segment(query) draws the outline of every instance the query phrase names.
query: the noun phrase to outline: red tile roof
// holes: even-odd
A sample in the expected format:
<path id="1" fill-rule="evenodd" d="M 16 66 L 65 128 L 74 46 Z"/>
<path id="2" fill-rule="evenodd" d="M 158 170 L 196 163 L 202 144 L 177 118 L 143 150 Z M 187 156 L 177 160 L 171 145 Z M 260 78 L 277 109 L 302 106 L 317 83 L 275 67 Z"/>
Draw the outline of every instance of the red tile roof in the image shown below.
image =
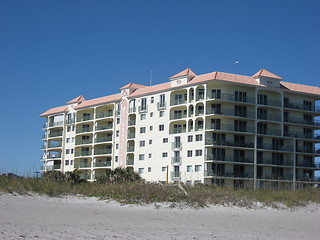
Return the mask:
<path id="1" fill-rule="evenodd" d="M 186 84 L 178 87 L 172 87 L 170 82 L 168 82 L 152 86 L 148 86 L 137 84 L 131 83 L 121 88 L 121 89 L 133 86 L 138 87 L 129 97 L 130 98 L 153 93 L 165 91 L 176 88 L 180 88 L 186 86 L 202 83 L 212 80 L 218 80 L 230 82 L 235 83 L 246 84 L 256 86 L 265 86 L 259 84 L 254 77 L 263 76 L 281 79 L 281 78 L 274 74 L 264 69 L 263 69 L 252 76 L 253 77 L 234 74 L 219 72 L 213 72 L 196 76 Z M 290 83 L 281 81 L 281 88 L 288 89 L 286 90 L 292 91 L 310 94 L 319 95 L 320 97 L 320 88 L 318 87 L 310 86 L 299 84 Z M 117 94 L 111 95 L 94 99 L 81 102 L 75 109 L 79 109 L 83 108 L 121 100 L 121 94 L 119 93 Z M 61 106 L 63 107 L 52 108 L 40 115 L 41 117 L 46 116 L 63 112 L 67 110 L 67 106 Z M 187 69 L 180 73 L 189 75 L 193 73 L 189 68 L 191 72 L 187 71 Z M 179 73 L 172 77 L 174 77 L 180 74 Z"/>
<path id="2" fill-rule="evenodd" d="M 40 116 L 43 117 L 56 114 L 65 112 L 68 108 L 66 105 L 65 106 L 55 107 L 57 108 L 52 108 L 41 114 Z"/>
<path id="3" fill-rule="evenodd" d="M 253 78 L 257 78 L 261 76 L 263 77 L 267 77 L 271 78 L 278 79 L 282 80 L 282 78 L 272 73 L 267 70 L 263 69 L 261 69 L 261 70 L 257 72 L 257 73 L 252 76 Z"/>
<path id="4" fill-rule="evenodd" d="M 85 101 L 84 97 L 81 95 L 77 97 L 68 102 L 67 103 L 67 104 L 78 103 Z"/>
<path id="5" fill-rule="evenodd" d="M 135 89 L 147 87 L 148 86 L 134 83 L 130 83 L 120 88 L 120 90 L 128 88 L 134 88 Z"/>
<path id="6" fill-rule="evenodd" d="M 189 68 L 186 69 L 182 71 L 177 74 L 174 75 L 169 78 L 170 79 L 171 79 L 184 76 L 194 77 L 197 75 Z"/>
<path id="7" fill-rule="evenodd" d="M 102 97 L 89 100 L 83 102 L 76 106 L 75 109 L 79 109 L 87 107 L 92 106 L 98 105 L 110 102 L 113 102 L 121 99 L 121 94 L 119 93 L 117 94 L 111 95 Z"/>

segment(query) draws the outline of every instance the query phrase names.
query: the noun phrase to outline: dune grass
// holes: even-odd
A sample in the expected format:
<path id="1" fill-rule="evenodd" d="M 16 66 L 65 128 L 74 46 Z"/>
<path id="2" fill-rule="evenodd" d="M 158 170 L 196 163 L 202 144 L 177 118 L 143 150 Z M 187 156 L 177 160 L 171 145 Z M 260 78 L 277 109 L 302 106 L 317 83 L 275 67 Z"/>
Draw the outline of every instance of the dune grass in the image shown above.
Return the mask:
<path id="1" fill-rule="evenodd" d="M 236 190 L 229 188 L 218 187 L 205 185 L 197 185 L 193 187 L 184 186 L 187 194 L 186 196 L 177 186 L 145 183 L 142 181 L 113 183 L 105 184 L 94 182 L 87 182 L 73 183 L 64 181 L 60 182 L 44 180 L 45 179 L 23 178 L 13 178 L 0 176 L 0 192 L 6 193 L 29 194 L 37 194 L 55 197 L 70 195 L 79 195 L 89 197 L 93 196 L 97 198 L 114 200 L 126 204 L 147 204 L 161 202 L 165 202 L 181 204 L 197 207 L 203 207 L 211 204 L 216 205 L 228 205 L 252 208 L 259 202 L 265 206 L 278 207 L 282 205 L 287 207 L 304 206 L 311 203 L 320 203 L 320 189 L 311 188 L 304 190 L 291 191 L 285 190 Z"/>

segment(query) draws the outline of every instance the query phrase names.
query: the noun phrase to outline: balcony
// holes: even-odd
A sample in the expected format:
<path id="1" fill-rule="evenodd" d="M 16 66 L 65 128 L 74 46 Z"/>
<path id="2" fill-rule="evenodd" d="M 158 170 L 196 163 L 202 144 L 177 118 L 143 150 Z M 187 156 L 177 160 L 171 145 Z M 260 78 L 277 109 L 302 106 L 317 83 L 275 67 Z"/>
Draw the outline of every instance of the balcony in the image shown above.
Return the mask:
<path id="1" fill-rule="evenodd" d="M 78 118 L 77 117 L 77 122 L 81 122 L 86 121 L 93 120 L 93 116 L 89 115 L 90 116 L 85 116 Z"/>
<path id="2" fill-rule="evenodd" d="M 79 163 L 75 163 L 74 167 L 77 168 L 91 168 L 91 163 L 85 162 L 81 162 Z"/>
<path id="3" fill-rule="evenodd" d="M 174 99 L 173 104 L 172 102 L 172 106 L 183 104 L 186 104 L 187 102 L 187 100 L 185 99 Z"/>
<path id="4" fill-rule="evenodd" d="M 91 155 L 91 151 L 78 151 L 80 152 L 75 152 L 75 156 L 77 157 L 82 156 L 90 156 Z"/>
<path id="5" fill-rule="evenodd" d="M 179 164 L 180 165 L 181 165 L 182 159 L 182 157 L 172 157 L 171 162 L 173 165 Z"/>
<path id="6" fill-rule="evenodd" d="M 196 99 L 196 101 L 201 101 L 205 99 L 205 95 L 203 94 L 199 94 Z"/>
<path id="7" fill-rule="evenodd" d="M 77 129 L 76 132 L 77 134 L 82 133 L 92 132 L 93 131 L 93 127 L 91 125 L 90 127 L 86 127 Z"/>
<path id="8" fill-rule="evenodd" d="M 258 119 L 261 120 L 277 121 L 277 122 L 281 121 L 281 117 L 280 115 L 272 114 L 268 114 L 265 116 L 258 116 Z"/>
<path id="9" fill-rule="evenodd" d="M 48 136 L 49 138 L 58 137 L 62 137 L 62 131 L 58 132 L 51 132 Z"/>
<path id="10" fill-rule="evenodd" d="M 320 121 L 318 120 L 311 121 L 307 121 L 302 119 L 289 117 L 289 118 L 284 120 L 284 122 L 298 124 L 300 124 L 314 126 L 320 127 Z"/>
<path id="11" fill-rule="evenodd" d="M 172 148 L 173 150 L 178 149 L 181 151 L 182 149 L 182 142 L 172 142 Z"/>
<path id="12" fill-rule="evenodd" d="M 306 182 L 315 182 L 319 183 L 320 182 L 320 178 L 318 177 L 310 177 L 304 176 L 306 177 L 301 177 L 297 178 L 297 181 Z"/>
<path id="13" fill-rule="evenodd" d="M 306 153 L 315 154 L 320 154 L 320 148 L 310 148 L 298 147 L 296 150 L 296 152 Z"/>
<path id="14" fill-rule="evenodd" d="M 49 159 L 56 159 L 61 158 L 61 153 L 57 153 L 55 154 L 53 153 L 49 155 L 48 158 Z"/>
<path id="15" fill-rule="evenodd" d="M 103 162 L 96 162 L 94 163 L 94 167 L 111 167 L 111 161 L 107 161 Z"/>
<path id="16" fill-rule="evenodd" d="M 185 118 L 187 117 L 187 114 L 185 113 L 174 113 L 173 116 L 171 116 L 170 120 L 173 120 Z"/>
<path id="17" fill-rule="evenodd" d="M 55 165 L 46 166 L 46 170 L 49 171 L 57 170 L 61 169 L 61 165 L 59 164 Z"/>
<path id="18" fill-rule="evenodd" d="M 261 105 L 275 107 L 281 107 L 282 105 L 281 101 L 271 100 L 267 99 L 269 100 L 260 102 L 258 100 L 258 105 Z"/>
<path id="19" fill-rule="evenodd" d="M 129 120 L 128 122 L 128 126 L 134 126 L 136 124 L 136 120 Z"/>
<path id="20" fill-rule="evenodd" d="M 112 152 L 112 150 L 110 149 L 95 149 L 94 151 L 94 155 L 100 155 L 111 154 Z"/>
<path id="21" fill-rule="evenodd" d="M 254 158 L 252 157 L 246 157 L 228 156 L 220 156 L 211 154 L 207 154 L 205 157 L 206 161 L 215 161 L 219 162 L 219 161 L 223 162 L 234 163 L 240 163 L 253 164 L 254 162 Z"/>
<path id="22" fill-rule="evenodd" d="M 62 142 L 58 142 L 56 143 L 50 143 L 48 147 L 49 148 L 58 148 L 62 147 Z"/>
<path id="23" fill-rule="evenodd" d="M 136 111 L 136 107 L 130 107 L 129 109 L 129 113 L 135 113 Z"/>
<path id="24" fill-rule="evenodd" d="M 66 121 L 65 119 L 65 123 L 68 125 L 73 124 L 76 122 L 75 119 L 68 119 Z"/>
<path id="25" fill-rule="evenodd" d="M 291 175 L 279 175 L 273 174 L 267 175 L 268 174 L 256 177 L 259 179 L 266 180 L 284 181 L 291 181 L 293 180 L 293 176 Z"/>
<path id="26" fill-rule="evenodd" d="M 281 130 L 279 129 L 280 130 L 274 129 L 266 129 L 268 130 L 258 128 L 257 130 L 257 134 L 264 135 L 279 136 L 281 136 Z"/>
<path id="27" fill-rule="evenodd" d="M 126 165 L 129 166 L 133 166 L 134 164 L 134 159 L 126 159 Z"/>
<path id="28" fill-rule="evenodd" d="M 206 145 L 210 145 L 227 146 L 233 147 L 250 148 L 254 148 L 254 143 L 235 142 L 225 141 L 217 141 L 213 139 L 206 139 Z"/>
<path id="29" fill-rule="evenodd" d="M 58 121 L 60 122 L 53 122 L 49 123 L 49 127 L 54 127 L 63 126 L 63 121 Z"/>
<path id="30" fill-rule="evenodd" d="M 100 131 L 112 129 L 113 127 L 113 125 L 111 124 L 107 124 L 105 125 L 100 125 L 96 126 L 96 131 Z"/>
<path id="31" fill-rule="evenodd" d="M 315 168 L 320 169 L 320 163 L 316 163 L 304 162 L 298 162 L 296 166 L 298 167 L 307 168 Z"/>
<path id="32" fill-rule="evenodd" d="M 284 103 L 284 107 L 287 108 L 291 109 L 307 111 L 320 112 L 320 106 L 312 106 L 306 105 L 295 103 Z"/>
<path id="33" fill-rule="evenodd" d="M 206 177 L 210 177 L 227 178 L 238 178 L 249 179 L 253 179 L 253 174 L 251 173 L 234 173 L 228 172 L 226 173 L 222 171 L 206 170 L 205 169 L 204 176 Z"/>
<path id="34" fill-rule="evenodd" d="M 195 115 L 198 116 L 203 116 L 204 114 L 204 109 L 197 109 Z"/>
<path id="35" fill-rule="evenodd" d="M 109 142 L 112 141 L 112 137 L 110 136 L 106 136 L 108 137 L 99 137 L 95 138 L 95 143 Z"/>
<path id="36" fill-rule="evenodd" d="M 75 145 L 80 145 L 91 144 L 92 143 L 92 139 L 79 139 L 81 140 L 76 140 L 75 143 Z"/>
<path id="37" fill-rule="evenodd" d="M 293 162 L 288 160 L 280 161 L 281 160 L 269 159 L 262 159 L 261 161 L 259 158 L 257 164 L 260 165 L 269 165 L 276 166 L 289 167 L 293 167 Z"/>
<path id="38" fill-rule="evenodd" d="M 127 148 L 127 152 L 134 152 L 134 146 L 128 146 Z"/>
<path id="39" fill-rule="evenodd" d="M 320 140 L 320 134 L 311 134 L 300 132 L 290 132 L 288 133 L 284 133 L 284 136 L 299 138 L 310 139 Z"/>
<path id="40" fill-rule="evenodd" d="M 179 128 L 175 128 L 171 129 L 171 132 L 170 133 L 174 134 L 181 133 L 185 133 L 186 131 L 186 127 L 177 127 Z"/>
<path id="41" fill-rule="evenodd" d="M 109 111 L 111 112 L 105 112 L 97 113 L 96 116 L 97 119 L 111 117 L 113 117 L 113 111 Z"/>
<path id="42" fill-rule="evenodd" d="M 171 174 L 171 178 L 175 180 L 180 180 L 181 178 L 181 171 L 172 171 Z"/>
<path id="43" fill-rule="evenodd" d="M 214 108 L 208 108 L 207 110 L 207 114 L 215 114 L 227 116 L 241 117 L 245 118 L 249 118 L 254 119 L 255 117 L 255 113 L 253 112 L 246 112 L 241 114 L 234 111 L 235 110 L 229 109 L 224 109 L 218 110 Z"/>
<path id="44" fill-rule="evenodd" d="M 130 133 L 129 131 L 128 135 L 128 139 L 134 139 L 135 137 L 135 133 Z"/>
<path id="45" fill-rule="evenodd" d="M 165 101 L 163 102 L 158 102 L 157 104 L 157 108 L 158 110 L 162 110 L 166 109 L 166 102 Z"/>
<path id="46" fill-rule="evenodd" d="M 141 105 L 143 106 L 139 106 L 138 109 L 139 113 L 146 112 L 147 112 L 148 107 L 146 106 L 148 105 Z"/>
<path id="47" fill-rule="evenodd" d="M 274 151 L 287 151 L 292 152 L 293 150 L 293 146 L 287 145 L 281 146 L 277 146 L 270 144 L 261 144 L 263 145 L 258 144 L 257 149 L 273 150 Z"/>
<path id="48" fill-rule="evenodd" d="M 215 124 L 213 123 L 209 125 L 206 130 L 216 130 L 227 131 L 249 133 L 255 133 L 255 129 L 251 127 L 237 128 L 234 126 L 230 124 Z"/>
<path id="49" fill-rule="evenodd" d="M 255 98 L 249 97 L 245 97 L 241 99 L 238 98 L 237 100 L 236 95 L 232 94 L 209 94 L 207 98 L 208 99 L 218 100 L 216 99 L 222 100 L 236 102 L 246 103 L 255 104 Z"/>

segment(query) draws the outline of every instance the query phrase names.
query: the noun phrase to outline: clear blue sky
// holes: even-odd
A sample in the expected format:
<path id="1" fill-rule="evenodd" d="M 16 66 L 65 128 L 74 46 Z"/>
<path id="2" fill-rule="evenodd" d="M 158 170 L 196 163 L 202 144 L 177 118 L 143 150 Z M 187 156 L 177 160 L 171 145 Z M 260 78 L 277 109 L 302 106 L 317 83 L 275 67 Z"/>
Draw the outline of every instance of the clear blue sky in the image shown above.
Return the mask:
<path id="1" fill-rule="evenodd" d="M 0 0 L 0 101 L 1 105 L 0 172 L 8 171 L 31 174 L 40 167 L 42 125 L 45 121 L 38 116 L 49 108 L 62 105 L 81 94 L 87 99 L 99 97 L 119 92 L 119 88 L 130 82 L 149 84 L 149 70 L 153 69 L 153 84 L 166 82 L 170 76 L 188 67 L 198 74 L 217 71 L 252 75 L 260 69 L 265 68 L 282 77 L 284 81 L 319 86 L 320 72 L 320 1 L 316 0 L 286 1 L 282 0 L 272 1 L 254 1 L 208 0 L 188 1 L 160 0 L 136 1 L 60 0 L 51 1 L 41 0 Z M 240 61 L 237 66 L 234 61 Z"/>

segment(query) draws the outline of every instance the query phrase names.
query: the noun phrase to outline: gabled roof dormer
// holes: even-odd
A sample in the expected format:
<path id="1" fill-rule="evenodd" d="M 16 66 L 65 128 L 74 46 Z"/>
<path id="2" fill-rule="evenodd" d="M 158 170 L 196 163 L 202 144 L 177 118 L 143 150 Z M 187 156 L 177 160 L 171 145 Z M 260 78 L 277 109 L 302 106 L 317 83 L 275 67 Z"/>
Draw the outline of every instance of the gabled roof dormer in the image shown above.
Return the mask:
<path id="1" fill-rule="evenodd" d="M 181 85 L 186 84 L 196 76 L 196 74 L 190 69 L 188 68 L 182 71 L 177 74 L 176 74 L 169 78 L 171 81 L 171 87 L 177 86 Z"/>
<path id="2" fill-rule="evenodd" d="M 78 104 L 86 100 L 84 98 L 82 95 L 79 96 L 73 99 L 66 103 L 69 105 L 74 103 L 78 103 Z"/>
<path id="3" fill-rule="evenodd" d="M 282 79 L 282 78 L 264 69 L 262 69 L 255 74 L 252 77 L 256 79 L 259 84 L 264 85 L 270 87 L 280 87 L 280 82 Z"/>
<path id="4" fill-rule="evenodd" d="M 147 87 L 147 86 L 139 84 L 134 83 L 130 83 L 120 88 L 121 92 L 121 96 L 124 97 L 128 96 L 132 93 L 137 89 Z"/>

